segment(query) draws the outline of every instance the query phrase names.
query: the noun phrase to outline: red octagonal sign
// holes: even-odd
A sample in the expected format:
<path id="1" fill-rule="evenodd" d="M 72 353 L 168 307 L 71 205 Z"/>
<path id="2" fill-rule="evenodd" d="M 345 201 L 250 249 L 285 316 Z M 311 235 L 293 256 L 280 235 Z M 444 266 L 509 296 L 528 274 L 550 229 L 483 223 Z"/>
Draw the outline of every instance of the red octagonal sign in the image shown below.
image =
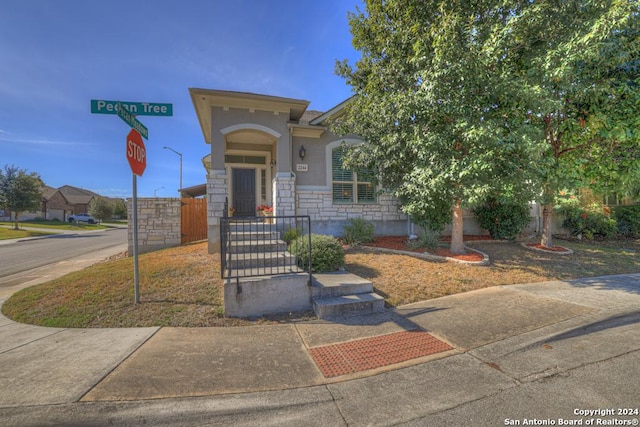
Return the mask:
<path id="1" fill-rule="evenodd" d="M 126 155 L 132 171 L 132 172 L 141 177 L 146 167 L 146 149 L 140 133 L 133 128 L 127 136 L 126 147 Z"/>

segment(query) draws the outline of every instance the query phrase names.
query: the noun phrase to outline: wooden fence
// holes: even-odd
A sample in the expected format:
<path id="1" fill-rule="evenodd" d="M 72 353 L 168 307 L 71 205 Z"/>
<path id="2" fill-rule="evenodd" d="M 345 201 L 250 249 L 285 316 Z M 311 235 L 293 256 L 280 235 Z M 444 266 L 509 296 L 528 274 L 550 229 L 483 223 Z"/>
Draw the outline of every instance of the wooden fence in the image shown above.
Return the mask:
<path id="1" fill-rule="evenodd" d="M 181 243 L 186 243 L 201 240 L 206 240 L 208 232 L 207 219 L 207 203 L 205 198 L 183 198 L 181 201 Z"/>

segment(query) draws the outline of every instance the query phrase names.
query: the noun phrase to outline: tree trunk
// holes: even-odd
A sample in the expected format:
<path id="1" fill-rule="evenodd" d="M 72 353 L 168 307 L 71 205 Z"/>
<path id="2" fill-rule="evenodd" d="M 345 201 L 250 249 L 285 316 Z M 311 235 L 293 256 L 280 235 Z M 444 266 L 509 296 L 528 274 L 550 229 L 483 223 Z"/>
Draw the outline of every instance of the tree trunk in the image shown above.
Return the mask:
<path id="1" fill-rule="evenodd" d="M 18 217 L 18 212 L 15 212 L 14 215 L 14 230 L 19 230 Z"/>
<path id="2" fill-rule="evenodd" d="M 545 203 L 543 206 L 543 220 L 541 240 L 541 245 L 547 247 L 553 247 L 552 234 L 552 221 L 553 203 Z"/>
<path id="3" fill-rule="evenodd" d="M 460 199 L 456 201 L 452 209 L 453 218 L 452 223 L 452 231 L 451 240 L 450 251 L 455 254 L 462 254 L 466 253 L 463 237 L 463 216 Z"/>

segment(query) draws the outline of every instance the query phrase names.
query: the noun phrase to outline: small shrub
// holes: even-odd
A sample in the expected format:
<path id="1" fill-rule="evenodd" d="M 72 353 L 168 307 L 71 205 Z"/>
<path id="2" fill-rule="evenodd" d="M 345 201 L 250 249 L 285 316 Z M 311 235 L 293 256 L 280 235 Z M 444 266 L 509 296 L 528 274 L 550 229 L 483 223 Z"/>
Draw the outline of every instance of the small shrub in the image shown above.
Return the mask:
<path id="1" fill-rule="evenodd" d="M 284 233 L 282 239 L 289 245 L 295 240 L 300 237 L 302 233 L 300 229 L 289 228 Z"/>
<path id="2" fill-rule="evenodd" d="M 344 264 L 345 258 L 344 249 L 334 236 L 311 234 L 311 249 L 312 271 L 315 273 L 321 273 L 335 271 L 339 270 Z M 298 265 L 307 271 L 309 260 L 309 236 L 300 236 L 290 244 L 290 250 L 297 258 Z"/>
<path id="3" fill-rule="evenodd" d="M 604 211 L 601 205 L 592 204 L 588 207 L 581 207 L 575 196 L 567 199 L 560 199 L 555 211 L 564 216 L 562 227 L 568 230 L 572 236 L 580 236 L 588 240 L 597 239 L 606 239 L 616 237 L 618 230 L 615 219 L 609 217 L 603 213 Z"/>
<path id="4" fill-rule="evenodd" d="M 357 245 L 374 241 L 374 224 L 361 218 L 349 218 L 349 225 L 344 226 L 344 242 L 350 245 Z"/>
<path id="5" fill-rule="evenodd" d="M 438 248 L 440 244 L 440 238 L 441 234 L 439 231 L 431 229 L 427 223 L 422 223 L 424 224 L 419 224 L 422 229 L 418 239 L 409 242 L 409 247 L 414 248 L 420 248 L 424 247 L 428 249 L 434 250 Z"/>
<path id="6" fill-rule="evenodd" d="M 612 208 L 612 214 L 616 221 L 618 231 L 621 236 L 627 237 L 640 238 L 640 205 L 630 205 L 628 206 L 616 206 Z"/>
<path id="7" fill-rule="evenodd" d="M 473 212 L 480 226 L 484 229 L 488 231 L 493 239 L 503 239 L 514 240 L 523 229 L 530 221 L 530 214 L 528 204 L 520 202 L 508 202 L 502 201 L 494 197 L 489 197 L 484 203 L 474 208 Z"/>

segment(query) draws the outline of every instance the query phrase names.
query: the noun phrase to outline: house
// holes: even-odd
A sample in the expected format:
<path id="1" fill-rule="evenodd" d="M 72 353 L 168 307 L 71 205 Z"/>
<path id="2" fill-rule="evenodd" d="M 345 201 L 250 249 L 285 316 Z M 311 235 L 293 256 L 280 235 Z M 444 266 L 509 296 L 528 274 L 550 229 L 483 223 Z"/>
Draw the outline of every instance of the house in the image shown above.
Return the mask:
<path id="1" fill-rule="evenodd" d="M 68 185 L 64 185 L 58 189 L 44 185 L 42 193 L 43 194 L 42 213 L 42 217 L 48 220 L 56 219 L 61 221 L 65 221 L 69 215 L 83 213 L 88 213 L 89 204 L 94 197 L 100 197 L 97 193 L 84 189 Z"/>
<path id="2" fill-rule="evenodd" d="M 92 191 L 68 185 L 64 185 L 58 189 L 71 206 L 73 210 L 68 214 L 73 214 L 88 213 L 89 204 L 94 197 L 100 197 L 100 195 Z"/>
<path id="3" fill-rule="evenodd" d="M 65 221 L 67 214 L 72 213 L 73 207 L 64 196 L 59 189 L 45 185 L 42 190 L 42 210 L 41 215 L 44 219 L 51 220 L 56 219 L 60 221 Z"/>
<path id="4" fill-rule="evenodd" d="M 256 214 L 256 206 L 266 204 L 274 206 L 274 215 L 310 215 L 313 233 L 340 235 L 349 218 L 359 217 L 372 222 L 378 235 L 400 235 L 408 233 L 408 217 L 400 211 L 397 200 L 386 194 L 378 194 L 367 175 L 343 169 L 341 156 L 343 144 L 358 144 L 364 142 L 357 137 L 336 135 L 327 127 L 327 120 L 340 113 L 347 101 L 343 102 L 326 112 L 308 111 L 309 101 L 250 93 L 192 88 L 190 93 L 205 140 L 211 147 L 211 154 L 202 159 L 207 170 L 208 230 L 209 252 L 220 251 L 219 233 L 226 197 L 236 216 L 251 216 Z"/>

